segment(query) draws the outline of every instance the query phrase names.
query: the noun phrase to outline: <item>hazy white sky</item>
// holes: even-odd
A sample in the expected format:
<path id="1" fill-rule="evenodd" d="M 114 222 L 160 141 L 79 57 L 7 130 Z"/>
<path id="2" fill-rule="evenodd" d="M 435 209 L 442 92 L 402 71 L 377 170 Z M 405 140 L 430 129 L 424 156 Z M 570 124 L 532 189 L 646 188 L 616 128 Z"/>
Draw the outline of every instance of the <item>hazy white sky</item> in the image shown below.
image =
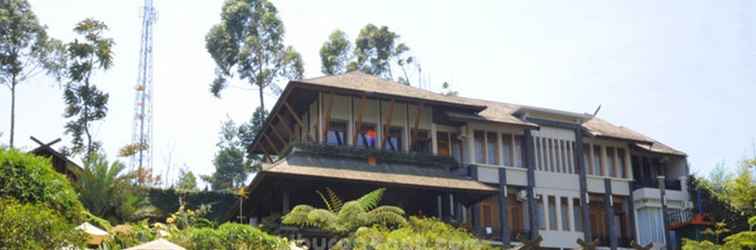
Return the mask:
<path id="1" fill-rule="evenodd" d="M 694 172 L 705 174 L 722 160 L 729 165 L 752 153 L 756 121 L 756 51 L 754 31 L 756 19 L 754 5 L 748 0 L 718 1 L 429 1 L 303 1 L 275 2 L 286 28 L 286 42 L 303 54 L 307 77 L 320 76 L 319 48 L 332 30 L 341 29 L 354 38 L 361 27 L 368 23 L 388 26 L 402 36 L 422 64 L 435 89 L 446 80 L 464 96 L 541 106 L 579 112 L 592 112 L 599 104 L 603 105 L 600 116 L 614 123 L 631 128 L 687 152 Z M 215 66 L 204 47 L 204 35 L 218 21 L 222 1 L 156 0 L 158 20 L 155 32 L 154 164 L 161 174 L 172 164 L 171 177 L 184 165 L 198 174 L 210 174 L 219 125 L 228 117 L 238 122 L 248 120 L 259 101 L 255 92 L 238 82 L 223 93 L 222 99 L 213 98 L 208 90 Z M 72 28 L 77 21 L 91 16 L 110 25 L 109 35 L 115 39 L 115 65 L 110 71 L 98 74 L 94 82 L 111 94 L 108 117 L 96 126 L 97 138 L 103 141 L 110 158 L 114 158 L 118 148 L 130 142 L 139 47 L 141 0 L 83 0 L 79 1 L 30 0 L 41 22 L 47 25 L 52 36 L 68 41 L 72 39 Z M 46 77 L 38 77 L 17 88 L 17 143 L 28 150 L 35 144 L 27 138 L 33 135 L 45 141 L 63 137 L 63 110 L 62 91 L 58 84 Z M 8 141 L 10 93 L 4 89 L 0 94 L 0 130 L 4 144 Z M 266 103 L 270 108 L 275 100 L 268 95 Z"/>

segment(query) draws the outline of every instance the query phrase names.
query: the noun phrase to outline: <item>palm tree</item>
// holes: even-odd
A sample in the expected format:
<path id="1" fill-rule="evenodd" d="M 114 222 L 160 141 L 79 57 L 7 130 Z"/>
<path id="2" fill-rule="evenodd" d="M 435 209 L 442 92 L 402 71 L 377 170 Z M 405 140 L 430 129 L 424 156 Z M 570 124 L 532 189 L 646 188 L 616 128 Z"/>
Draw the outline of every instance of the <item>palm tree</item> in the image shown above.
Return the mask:
<path id="1" fill-rule="evenodd" d="M 404 210 L 395 206 L 378 206 L 378 205 L 386 188 L 381 188 L 368 193 L 356 200 L 344 202 L 330 189 L 326 187 L 326 194 L 317 191 L 327 208 L 315 208 L 309 205 L 298 205 L 293 208 L 291 212 L 284 216 L 282 222 L 284 224 L 318 228 L 339 235 L 346 235 L 355 231 L 361 227 L 366 227 L 374 225 L 381 225 L 389 227 L 404 225 L 407 223 Z"/>
<path id="2" fill-rule="evenodd" d="M 131 189 L 129 182 L 132 176 L 124 174 L 125 166 L 121 163 L 117 161 L 110 163 L 102 156 L 95 154 L 84 162 L 84 170 L 77 182 L 77 187 L 80 194 L 80 199 L 85 206 L 94 214 L 98 216 L 103 216 L 109 213 L 115 213 L 119 206 L 123 205 L 122 200 Z"/>

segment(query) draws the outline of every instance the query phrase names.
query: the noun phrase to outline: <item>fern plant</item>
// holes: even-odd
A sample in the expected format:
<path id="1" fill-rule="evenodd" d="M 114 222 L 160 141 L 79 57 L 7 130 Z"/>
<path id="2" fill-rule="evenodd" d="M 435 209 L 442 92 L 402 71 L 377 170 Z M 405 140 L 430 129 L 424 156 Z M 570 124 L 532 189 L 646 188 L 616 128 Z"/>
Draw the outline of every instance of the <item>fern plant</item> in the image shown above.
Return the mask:
<path id="1" fill-rule="evenodd" d="M 340 235 L 346 235 L 354 232 L 361 227 L 368 227 L 374 225 L 379 225 L 390 227 L 405 225 L 407 222 L 404 217 L 405 211 L 399 207 L 393 206 L 378 206 L 385 190 L 385 188 L 378 189 L 364 195 L 358 199 L 350 201 L 344 202 L 339 198 L 333 190 L 326 188 L 325 193 L 317 191 L 326 208 L 316 208 L 312 206 L 303 204 L 295 206 L 282 220 L 283 224 L 318 228 L 325 231 Z"/>

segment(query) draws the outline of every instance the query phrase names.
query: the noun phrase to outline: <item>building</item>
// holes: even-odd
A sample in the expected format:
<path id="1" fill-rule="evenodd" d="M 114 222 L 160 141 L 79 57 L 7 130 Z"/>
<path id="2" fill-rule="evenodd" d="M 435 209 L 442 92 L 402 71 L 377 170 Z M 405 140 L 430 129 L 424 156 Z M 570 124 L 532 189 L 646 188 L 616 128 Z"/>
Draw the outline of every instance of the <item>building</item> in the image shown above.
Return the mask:
<path id="1" fill-rule="evenodd" d="M 265 164 L 249 185 L 250 197 L 243 205 L 251 223 L 261 222 L 265 217 L 284 214 L 296 204 L 322 205 L 315 191 L 330 187 L 346 198 L 353 198 L 378 187 L 387 187 L 383 203 L 402 206 L 409 214 L 434 216 L 468 228 L 482 238 L 505 243 L 541 235 L 544 239 L 542 246 L 550 248 L 575 248 L 577 238 L 598 239 L 602 247 L 627 248 L 632 240 L 642 243 L 654 242 L 657 247 L 676 240 L 673 232 L 665 231 L 664 217 L 684 219 L 690 205 L 686 179 L 689 173 L 685 154 L 633 130 L 612 124 L 592 115 L 468 98 L 447 96 L 385 80 L 359 72 L 290 82 L 272 110 L 261 132 L 249 149 L 253 153 L 264 155 Z M 666 202 L 662 205 L 659 184 L 666 185 Z"/>
<path id="2" fill-rule="evenodd" d="M 32 136 L 30 139 L 39 145 L 27 153 L 29 153 L 38 156 L 44 157 L 49 159 L 53 167 L 57 172 L 66 176 L 71 182 L 75 183 L 78 179 L 83 170 L 81 166 L 68 158 L 68 157 L 54 149 L 51 146 L 61 141 L 60 137 L 48 143 L 44 143 Z"/>

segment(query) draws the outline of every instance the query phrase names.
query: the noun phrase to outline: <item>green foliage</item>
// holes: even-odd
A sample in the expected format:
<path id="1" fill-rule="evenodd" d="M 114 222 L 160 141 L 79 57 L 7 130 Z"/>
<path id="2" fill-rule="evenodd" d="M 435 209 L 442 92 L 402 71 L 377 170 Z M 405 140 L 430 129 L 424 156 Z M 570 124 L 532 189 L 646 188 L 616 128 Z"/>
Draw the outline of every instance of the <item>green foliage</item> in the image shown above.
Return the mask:
<path id="1" fill-rule="evenodd" d="M 205 227 L 212 226 L 214 223 L 203 217 L 210 211 L 210 207 L 207 205 L 202 205 L 197 209 L 188 209 L 182 204 L 177 211 L 170 215 L 170 217 L 165 221 L 169 224 L 174 225 L 179 229 L 184 229 L 192 227 Z"/>
<path id="2" fill-rule="evenodd" d="M 742 162 L 734 179 L 728 181 L 725 185 L 728 197 L 732 205 L 737 208 L 749 214 L 747 215 L 752 215 L 756 212 L 756 208 L 754 206 L 756 203 L 756 185 L 753 178 L 753 169 L 745 161 Z"/>
<path id="3" fill-rule="evenodd" d="M 293 48 L 284 46 L 283 42 L 284 34 L 284 27 L 282 22 L 279 18 L 277 9 L 272 3 L 266 0 L 227 0 L 222 6 L 221 22 L 213 26 L 206 36 L 206 48 L 216 64 L 216 78 L 211 85 L 210 90 L 215 96 L 219 97 L 221 92 L 227 85 L 227 78 L 232 77 L 235 70 L 240 79 L 248 81 L 252 86 L 258 87 L 261 106 L 264 110 L 263 89 L 279 80 L 298 79 L 302 77 L 304 69 L 301 57 Z"/>
<path id="4" fill-rule="evenodd" d="M 327 75 L 334 75 L 346 73 L 347 69 L 347 63 L 350 59 L 350 54 L 351 44 L 348 40 L 345 33 L 339 29 L 330 34 L 328 40 L 324 43 L 319 52 L 321 60 L 321 72 Z"/>
<path id="5" fill-rule="evenodd" d="M 74 246 L 83 246 L 86 239 L 83 232 L 73 229 L 76 225 L 67 221 L 57 212 L 39 203 L 29 203 L 23 204 L 13 199 L 8 199 L 4 198 L 0 200 L 0 245 L 4 249 L 59 249 L 63 247 Z"/>
<path id="6" fill-rule="evenodd" d="M 339 250 L 354 249 L 495 249 L 494 247 L 476 238 L 466 231 L 444 223 L 437 219 L 410 217 L 409 221 L 405 226 L 392 230 L 380 226 L 366 227 L 361 228 L 353 235 L 347 238 L 340 240 L 333 249 Z"/>
<path id="7" fill-rule="evenodd" d="M 77 196 L 73 188 L 65 177 L 54 170 L 48 159 L 12 150 L 0 150 L 0 198 L 12 198 L 17 200 L 22 203 L 32 203 L 43 204 L 62 215 L 69 221 L 73 223 L 79 223 L 82 219 L 84 209 Z"/>
<path id="8" fill-rule="evenodd" d="M 103 249 L 123 249 L 141 244 L 156 239 L 156 234 L 154 231 L 149 225 L 145 219 L 136 223 L 119 225 L 109 230 L 109 237 L 102 243 L 105 248 Z"/>
<path id="9" fill-rule="evenodd" d="M 15 119 L 15 99 L 16 87 L 20 84 L 41 71 L 54 75 L 57 71 L 57 66 L 62 53 L 60 42 L 48 37 L 45 26 L 40 24 L 29 3 L 25 0 L 2 0 L 0 4 L 0 46 L 0 85 L 6 85 L 11 91 L 11 106 L 9 146 L 14 147 Z"/>
<path id="10" fill-rule="evenodd" d="M 102 35 L 108 28 L 103 22 L 92 19 L 85 19 L 77 24 L 74 30 L 83 40 L 76 39 L 66 45 L 67 64 L 65 76 L 68 82 L 65 87 L 64 98 L 66 105 L 64 117 L 70 119 L 65 126 L 65 132 L 73 137 L 71 152 L 76 154 L 84 153 L 87 159 L 101 147 L 101 143 L 95 142 L 90 131 L 91 123 L 105 118 L 108 110 L 107 106 L 109 95 L 100 90 L 89 81 L 96 69 L 108 70 L 112 66 L 114 41 Z"/>
<path id="11" fill-rule="evenodd" d="M 179 174 L 178 182 L 176 188 L 178 190 L 184 192 L 194 192 L 199 190 L 197 186 L 197 180 L 195 176 L 192 172 L 193 171 L 186 171 L 182 169 Z"/>
<path id="12" fill-rule="evenodd" d="M 249 121 L 238 126 L 230 119 L 223 123 L 221 127 L 219 142 L 217 145 L 218 150 L 213 161 L 215 168 L 215 172 L 211 175 L 200 176 L 203 180 L 211 184 L 212 190 L 229 190 L 238 188 L 245 185 L 248 174 L 255 170 L 258 166 L 261 156 L 247 153 L 247 149 L 254 141 L 263 126 L 268 114 L 262 107 L 258 107 Z"/>
<path id="13" fill-rule="evenodd" d="M 178 211 L 182 204 L 178 201 L 182 200 L 185 205 L 186 209 L 199 209 L 202 205 L 206 205 L 210 207 L 209 211 L 205 215 L 205 217 L 215 222 L 220 222 L 224 220 L 226 214 L 236 203 L 237 198 L 233 193 L 225 191 L 223 192 L 213 191 L 184 192 L 171 189 L 165 189 L 149 188 L 143 190 L 148 198 L 151 205 L 155 207 L 160 211 Z M 163 216 L 169 216 L 168 214 Z"/>
<path id="14" fill-rule="evenodd" d="M 171 236 L 170 240 L 189 249 L 226 249 L 230 250 L 243 249 L 288 249 L 288 242 L 284 239 L 267 234 L 259 229 L 249 225 L 232 223 L 225 223 L 216 229 L 212 228 L 191 228 L 179 232 Z"/>
<path id="15" fill-rule="evenodd" d="M 361 227 L 368 227 L 374 225 L 381 225 L 385 227 L 391 227 L 400 226 L 406 224 L 405 213 L 401 208 L 393 206 L 378 206 L 379 203 L 385 189 L 381 188 L 373 191 L 356 200 L 346 202 L 341 205 L 341 201 L 338 197 L 332 198 L 326 198 L 320 194 L 325 204 L 328 209 L 321 209 L 306 205 L 300 205 L 296 206 L 286 215 L 282 219 L 282 223 L 285 224 L 316 228 L 339 235 L 346 235 L 354 232 Z"/>
<path id="16" fill-rule="evenodd" d="M 721 235 L 729 232 L 729 230 L 724 223 L 717 223 L 714 229 L 709 229 L 704 233 L 715 234 L 716 236 L 716 242 L 712 242 L 707 240 L 697 241 L 686 239 L 683 240 L 683 250 L 704 250 L 702 249 L 722 250 L 756 249 L 756 230 L 753 229 L 756 227 L 756 216 L 748 218 L 749 230 L 736 233 L 726 237 L 724 240 L 723 244 L 719 244 Z"/>
<path id="17" fill-rule="evenodd" d="M 129 203 L 129 196 L 133 196 L 133 189 L 128 181 L 132 178 L 125 174 L 125 166 L 117 161 L 110 163 L 101 155 L 94 155 L 84 162 L 84 169 L 77 182 L 76 186 L 79 192 L 81 201 L 93 214 L 101 217 L 114 216 L 118 214 L 122 218 L 128 217 L 128 214 L 121 214 L 117 211 L 120 207 L 134 205 Z"/>

